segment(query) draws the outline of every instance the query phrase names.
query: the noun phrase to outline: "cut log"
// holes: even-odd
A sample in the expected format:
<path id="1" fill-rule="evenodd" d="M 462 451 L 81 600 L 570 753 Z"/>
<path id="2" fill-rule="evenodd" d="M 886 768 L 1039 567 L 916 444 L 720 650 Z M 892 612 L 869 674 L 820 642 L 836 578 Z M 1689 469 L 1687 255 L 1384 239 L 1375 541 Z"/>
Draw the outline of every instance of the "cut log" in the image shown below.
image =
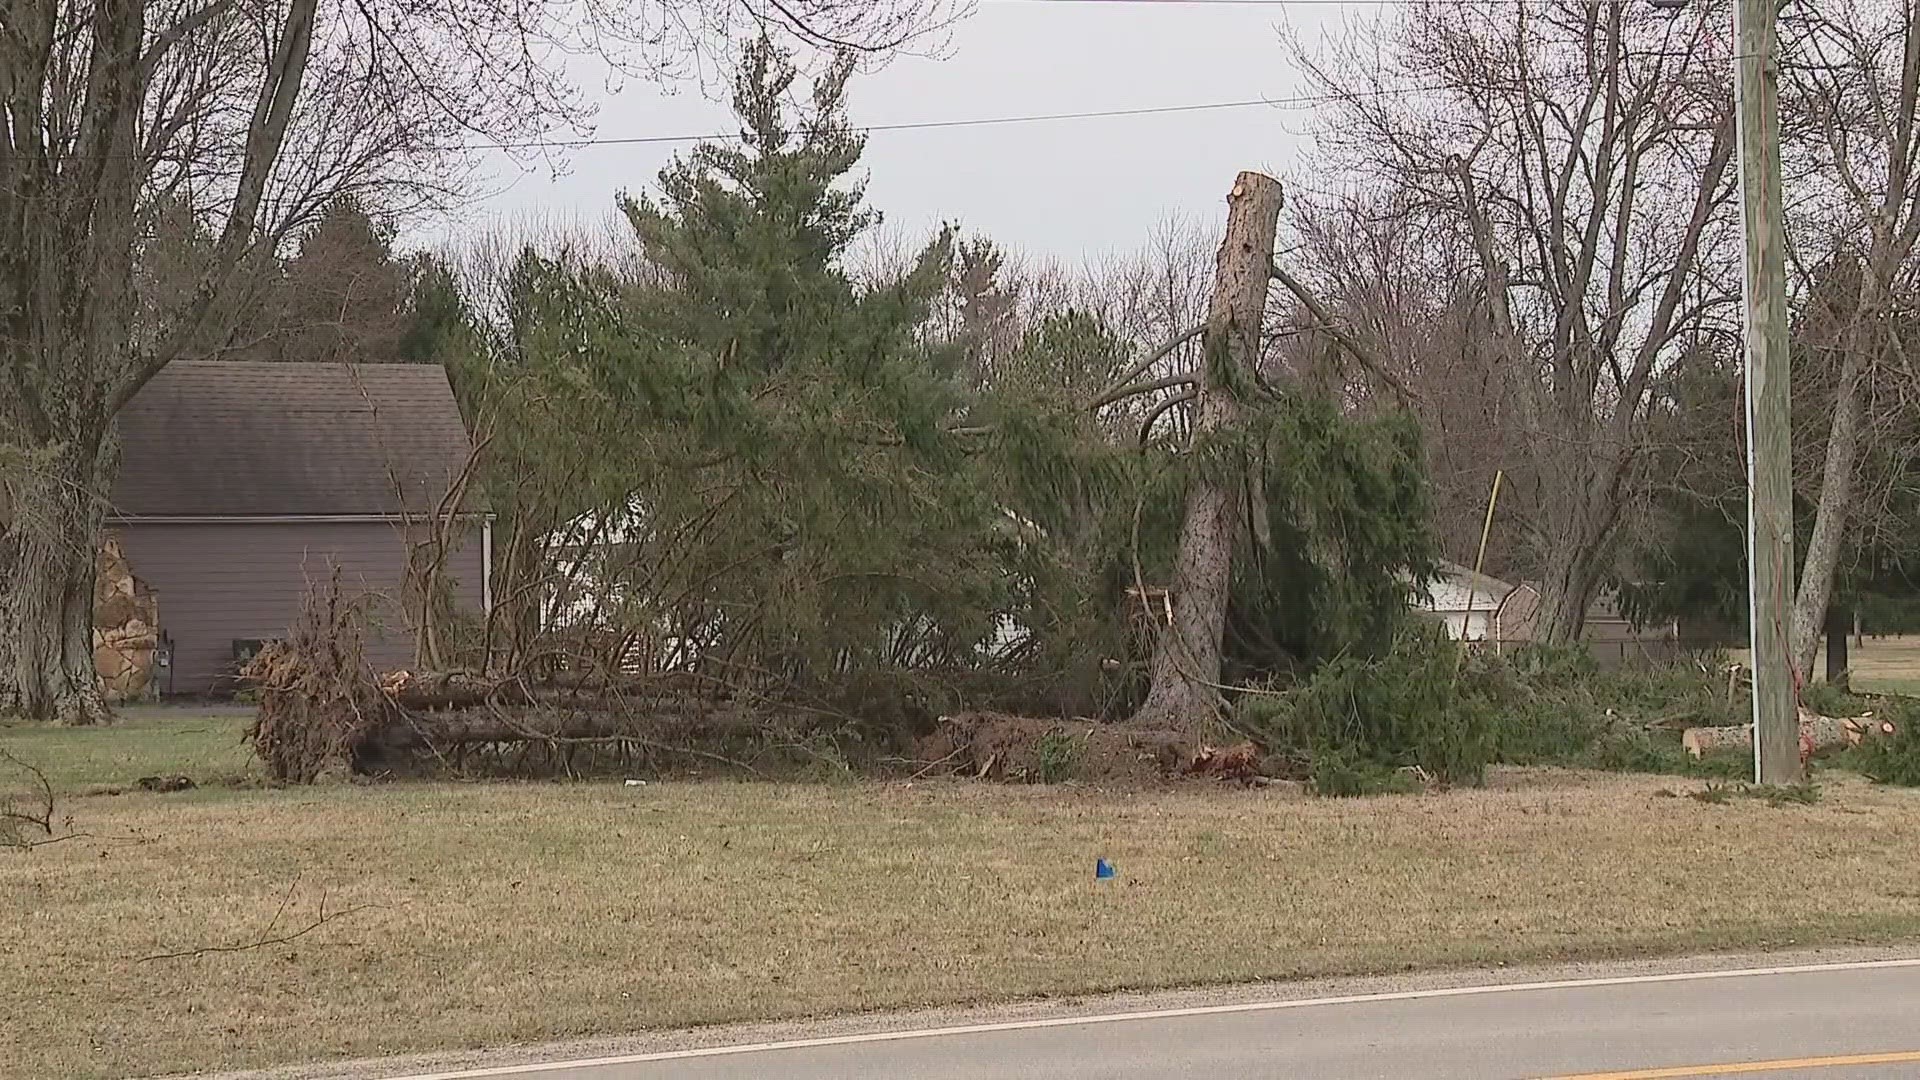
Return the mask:
<path id="1" fill-rule="evenodd" d="M 1849 718 L 1821 717 L 1802 708 L 1800 717 L 1802 757 L 1816 750 L 1840 748 L 1858 745 L 1865 738 L 1894 734 L 1895 728 L 1891 721 L 1876 720 L 1872 712 Z M 1683 732 L 1682 745 L 1691 757 L 1700 758 L 1706 754 L 1724 750 L 1752 749 L 1752 724 L 1732 726 L 1691 728 Z"/>

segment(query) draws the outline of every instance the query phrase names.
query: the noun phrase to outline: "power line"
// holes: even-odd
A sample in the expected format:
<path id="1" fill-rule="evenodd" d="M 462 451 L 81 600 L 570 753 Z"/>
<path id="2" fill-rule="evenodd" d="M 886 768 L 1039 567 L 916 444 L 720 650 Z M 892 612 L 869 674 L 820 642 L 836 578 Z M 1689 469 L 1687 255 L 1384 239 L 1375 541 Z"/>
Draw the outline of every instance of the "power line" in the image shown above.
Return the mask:
<path id="1" fill-rule="evenodd" d="M 1181 114 L 1261 107 L 1284 109 L 1336 103 L 1358 99 L 1470 89 L 1450 83 L 1268 98 L 1160 106 L 847 126 L 850 131 L 862 134 L 933 130 Z M 456 151 L 535 149 L 572 149 L 611 146 L 663 145 L 742 140 L 740 131 L 672 135 L 617 137 L 589 137 L 466 144 L 447 148 Z M 1003 0 L 1007 2 L 1084 3 L 1179 3 L 1192 4 L 1324 2 L 1320 0 Z M 1547 78 L 1581 78 L 1586 73 L 1572 72 L 1562 75 L 1536 76 Z M 1423 3 L 1429 0 L 1366 0 L 1366 2 Z M 1435 2 L 1455 2 L 1459 0 L 1431 0 Z"/>
<path id="2" fill-rule="evenodd" d="M 1162 106 L 865 125 L 850 125 L 848 129 L 861 134 L 1132 117 L 1215 111 L 1257 107 L 1290 108 L 1331 103 L 1359 96 L 1382 96 L 1447 90 L 1445 86 L 1397 88 L 1341 94 L 1327 94 Z M 739 132 L 629 137 L 593 137 L 472 144 L 453 148 L 461 150 L 564 148 L 691 143 L 709 141 L 736 141 L 742 137 Z M 1202 0 L 1202 2 L 1221 2 L 1225 0 Z"/>

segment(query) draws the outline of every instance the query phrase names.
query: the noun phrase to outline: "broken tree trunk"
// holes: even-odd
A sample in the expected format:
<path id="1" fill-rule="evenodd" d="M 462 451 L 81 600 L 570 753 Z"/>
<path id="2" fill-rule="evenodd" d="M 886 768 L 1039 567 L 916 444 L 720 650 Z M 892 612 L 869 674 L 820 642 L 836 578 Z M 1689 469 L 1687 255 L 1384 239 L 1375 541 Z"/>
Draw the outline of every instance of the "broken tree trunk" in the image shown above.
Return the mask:
<path id="1" fill-rule="evenodd" d="M 1140 726 L 1196 732 L 1215 716 L 1222 644 L 1234 552 L 1239 530 L 1240 489 L 1225 467 L 1226 448 L 1241 419 L 1240 396 L 1255 367 L 1282 195 L 1279 182 L 1268 176 L 1250 171 L 1240 173 L 1228 198 L 1229 212 L 1226 234 L 1217 256 L 1215 286 L 1209 309 L 1188 458 L 1190 473 L 1185 515 L 1171 581 L 1171 614 L 1158 637 L 1151 672 L 1151 690 L 1134 719 Z"/>
<path id="2" fill-rule="evenodd" d="M 1802 709 L 1800 713 L 1801 744 L 1803 757 L 1815 750 L 1839 748 L 1858 745 L 1863 739 L 1894 734 L 1894 726 L 1890 721 L 1876 720 L 1871 713 L 1849 719 L 1819 716 Z M 1752 724 L 1731 726 L 1691 728 L 1683 732 L 1681 743 L 1691 757 L 1700 758 L 1706 754 L 1726 750 L 1750 750 L 1752 745 Z"/>

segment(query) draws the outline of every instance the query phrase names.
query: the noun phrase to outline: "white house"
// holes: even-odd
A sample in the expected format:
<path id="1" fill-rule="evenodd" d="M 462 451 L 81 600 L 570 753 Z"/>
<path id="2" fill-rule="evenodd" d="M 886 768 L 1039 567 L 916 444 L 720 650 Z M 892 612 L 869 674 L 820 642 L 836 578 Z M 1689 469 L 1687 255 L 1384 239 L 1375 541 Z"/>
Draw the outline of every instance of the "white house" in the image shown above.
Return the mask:
<path id="1" fill-rule="evenodd" d="M 1439 575 L 1428 583 L 1428 597 L 1416 602 L 1416 609 L 1439 620 L 1453 639 L 1473 641 L 1498 640 L 1498 614 L 1504 601 L 1516 590 L 1513 585 L 1454 563 L 1442 561 L 1438 565 Z"/>
<path id="2" fill-rule="evenodd" d="M 1416 611 L 1441 622 L 1453 639 L 1491 643 L 1496 650 L 1535 639 L 1535 624 L 1541 597 L 1534 584 L 1514 585 L 1444 560 L 1438 564 L 1438 576 L 1428 583 L 1428 599 L 1414 603 Z M 1597 597 L 1589 608 L 1582 639 L 1597 664 L 1605 668 L 1646 661 L 1669 661 L 1682 653 L 1677 621 L 1672 621 L 1637 627 L 1621 611 L 1617 595 L 1608 590 Z"/>

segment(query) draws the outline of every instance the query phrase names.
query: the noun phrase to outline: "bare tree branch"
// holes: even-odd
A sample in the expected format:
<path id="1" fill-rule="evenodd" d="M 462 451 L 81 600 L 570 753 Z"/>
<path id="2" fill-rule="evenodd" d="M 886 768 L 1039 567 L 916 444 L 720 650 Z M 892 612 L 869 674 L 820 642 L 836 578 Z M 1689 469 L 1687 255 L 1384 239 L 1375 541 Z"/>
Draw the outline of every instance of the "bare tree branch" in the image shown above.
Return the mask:
<path id="1" fill-rule="evenodd" d="M 315 915 L 310 921 L 289 932 L 267 936 L 243 943 L 201 946 L 174 951 L 145 955 L 133 959 L 132 963 L 144 963 L 209 955 L 237 953 L 288 944 L 330 924 L 367 910 L 378 910 L 382 905 L 361 904 L 328 911 L 327 906 L 327 894 L 322 890 Z M 277 923 L 288 902 L 283 899 L 281 909 L 277 911 L 268 928 Z"/>
<path id="2" fill-rule="evenodd" d="M 1275 262 L 1271 267 L 1271 274 L 1308 309 L 1316 321 L 1317 328 L 1325 331 L 1354 359 L 1394 392 L 1403 404 L 1411 405 L 1417 403 L 1417 396 L 1408 385 L 1387 366 L 1373 350 L 1367 348 L 1342 329 L 1322 302 L 1302 283 L 1288 273 Z"/>
<path id="3" fill-rule="evenodd" d="M 1132 382 L 1178 348 L 1202 335 L 1206 329 L 1205 324 L 1197 324 L 1181 332 L 1158 347 L 1117 376 L 1106 390 L 1089 404 L 1089 409 L 1098 409 L 1130 395 L 1125 389 Z"/>

